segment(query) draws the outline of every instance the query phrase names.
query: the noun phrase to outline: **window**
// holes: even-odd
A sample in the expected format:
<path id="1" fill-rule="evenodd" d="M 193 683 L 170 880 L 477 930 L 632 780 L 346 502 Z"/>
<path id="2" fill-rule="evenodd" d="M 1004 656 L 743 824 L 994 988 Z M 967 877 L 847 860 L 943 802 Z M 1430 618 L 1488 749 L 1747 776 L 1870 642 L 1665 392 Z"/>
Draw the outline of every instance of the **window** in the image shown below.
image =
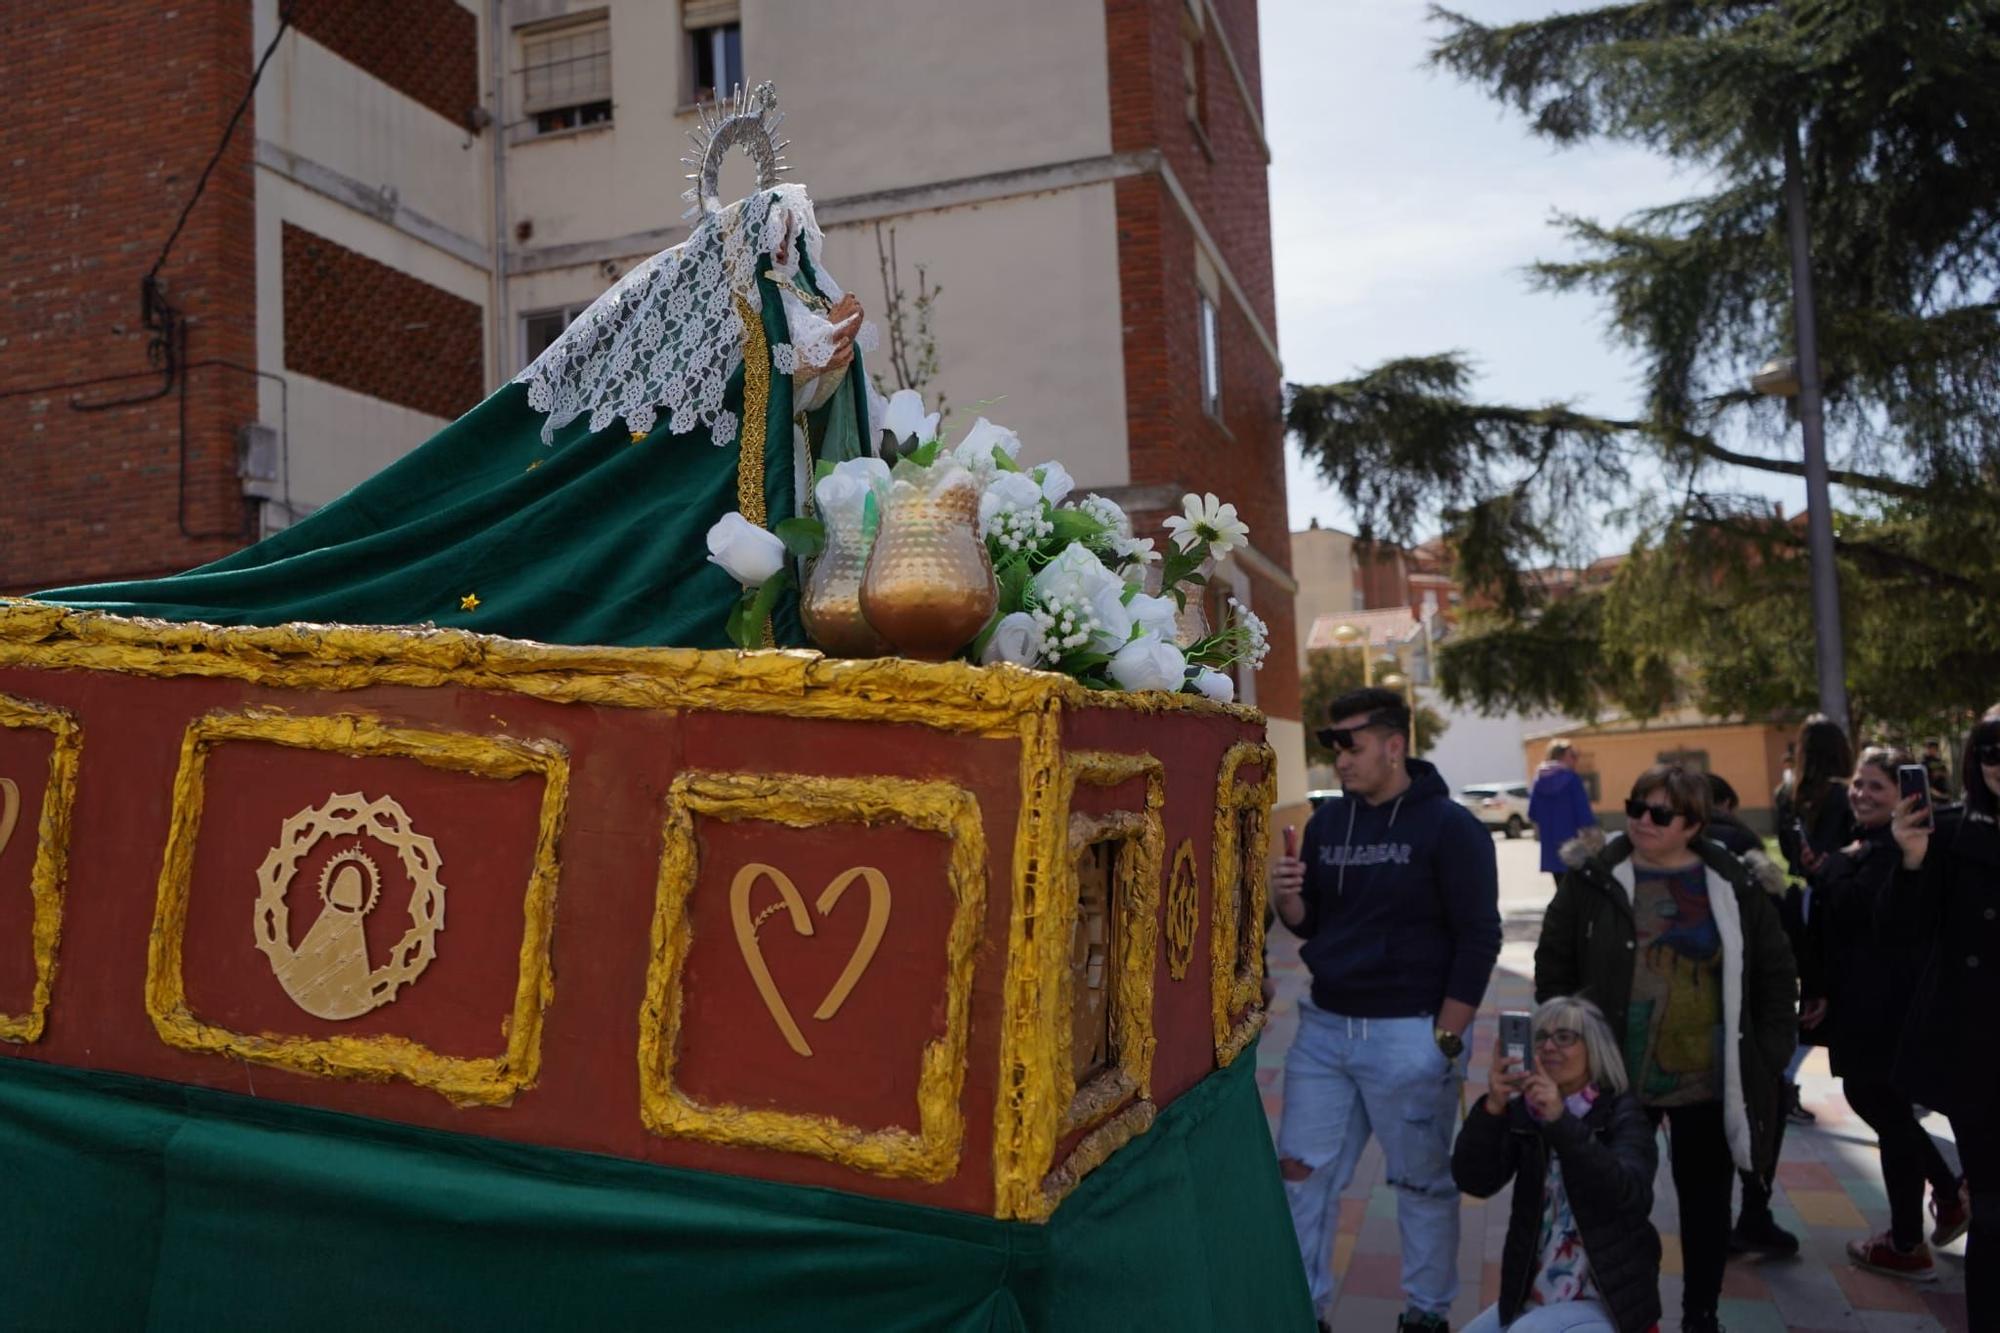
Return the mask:
<path id="1" fill-rule="evenodd" d="M 522 318 L 523 366 L 532 363 L 555 341 L 574 319 L 587 308 L 588 303 L 578 303 L 552 309 L 526 313 Z"/>
<path id="2" fill-rule="evenodd" d="M 1658 753 L 1656 761 L 1660 764 L 1677 765 L 1693 773 L 1706 774 L 1709 770 L 1709 756 L 1707 750 L 1683 749 L 1664 750 Z"/>
<path id="3" fill-rule="evenodd" d="M 612 122 L 611 77 L 608 18 L 601 14 L 585 21 L 532 28 L 521 32 L 523 108 L 537 135 Z"/>
<path id="4" fill-rule="evenodd" d="M 1218 311 L 1214 299 L 1205 291 L 1199 294 L 1199 328 L 1201 384 L 1204 410 L 1213 417 L 1220 418 L 1220 377 Z"/>
<path id="5" fill-rule="evenodd" d="M 1206 131 L 1206 67 L 1203 31 L 1198 11 L 1191 6 L 1189 13 L 1183 15 L 1182 34 L 1182 67 L 1186 117 L 1200 135 Z"/>
<path id="6" fill-rule="evenodd" d="M 743 80 L 741 31 L 738 0 L 684 0 L 682 11 L 683 24 L 688 34 L 688 103 L 715 101 L 730 94 Z"/>

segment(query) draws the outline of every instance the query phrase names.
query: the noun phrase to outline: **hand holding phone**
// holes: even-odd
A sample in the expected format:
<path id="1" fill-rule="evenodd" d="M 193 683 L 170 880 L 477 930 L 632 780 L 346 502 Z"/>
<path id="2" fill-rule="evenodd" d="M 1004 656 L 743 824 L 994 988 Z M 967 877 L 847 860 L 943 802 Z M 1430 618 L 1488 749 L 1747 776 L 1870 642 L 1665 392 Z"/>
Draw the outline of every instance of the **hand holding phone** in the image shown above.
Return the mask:
<path id="1" fill-rule="evenodd" d="M 1501 1013 L 1499 1020 L 1499 1032 L 1501 1053 L 1504 1058 L 1518 1061 L 1523 1072 L 1533 1072 L 1532 1017 L 1527 1011 L 1508 1010 Z"/>
<path id="2" fill-rule="evenodd" d="M 1899 766 L 1897 772 L 1900 797 L 1907 802 L 1914 797 L 1917 803 L 1914 809 L 1922 813 L 1922 826 L 1929 827 L 1931 820 L 1930 784 L 1928 771 L 1920 764 L 1905 764 Z"/>

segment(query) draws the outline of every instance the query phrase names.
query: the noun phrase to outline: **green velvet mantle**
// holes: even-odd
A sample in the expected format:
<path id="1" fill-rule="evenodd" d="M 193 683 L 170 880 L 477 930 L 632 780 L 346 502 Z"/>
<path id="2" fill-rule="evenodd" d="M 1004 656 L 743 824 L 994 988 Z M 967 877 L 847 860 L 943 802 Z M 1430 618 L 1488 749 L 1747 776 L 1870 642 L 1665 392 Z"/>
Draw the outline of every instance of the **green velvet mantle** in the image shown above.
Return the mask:
<path id="1" fill-rule="evenodd" d="M 371 624 L 423 623 L 551 643 L 721 648 L 730 647 L 724 626 L 739 591 L 730 576 L 707 559 L 706 530 L 724 513 L 737 508 L 738 443 L 716 448 L 706 428 L 674 436 L 662 425 L 636 444 L 621 420 L 594 434 L 580 417 L 545 446 L 538 435 L 545 419 L 529 407 L 524 384 L 508 384 L 390 467 L 295 525 L 224 559 L 170 578 L 63 588 L 35 594 L 41 600 L 120 614 L 231 625 L 274 625 L 296 621 Z M 766 409 L 763 471 L 769 526 L 797 512 L 792 384 L 788 375 L 772 373 Z M 810 417 L 810 435 L 836 459 L 865 439 L 867 407 L 858 353 L 841 392 Z M 788 342 L 783 305 L 768 277 L 759 280 L 767 342 Z M 782 599 L 772 621 L 777 644 L 803 646 L 795 591 Z M 740 368 L 726 389 L 725 404 L 742 419 L 744 375 Z"/>

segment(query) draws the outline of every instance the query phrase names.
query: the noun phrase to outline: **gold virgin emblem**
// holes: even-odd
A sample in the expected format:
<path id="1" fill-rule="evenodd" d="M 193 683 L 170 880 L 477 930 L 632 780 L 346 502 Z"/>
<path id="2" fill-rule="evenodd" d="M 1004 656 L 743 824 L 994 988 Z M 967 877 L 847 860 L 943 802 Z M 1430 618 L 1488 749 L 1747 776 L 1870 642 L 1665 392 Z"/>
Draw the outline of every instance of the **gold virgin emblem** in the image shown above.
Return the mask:
<path id="1" fill-rule="evenodd" d="M 399 989 L 421 975 L 435 955 L 435 937 L 443 927 L 444 889 L 436 874 L 442 860 L 432 839 L 412 831 L 408 815 L 391 796 L 369 800 L 359 794 L 335 794 L 322 805 L 300 811 L 285 821 L 279 840 L 258 871 L 260 889 L 253 918 L 257 947 L 269 957 L 276 979 L 301 1010 L 330 1021 L 355 1018 L 393 1001 Z M 381 967 L 371 965 L 363 921 L 379 904 L 383 876 L 364 839 L 391 849 L 412 882 L 408 910 L 412 924 Z M 323 867 L 317 883 L 321 909 L 296 950 L 291 946 L 286 895 L 301 862 L 322 840 L 355 838 L 335 850 Z"/>
<path id="2" fill-rule="evenodd" d="M 788 912 L 794 930 L 801 936 L 814 936 L 813 921 L 796 886 L 784 872 L 764 863 L 749 863 L 738 872 L 730 888 L 730 910 L 738 944 L 762 999 L 792 1051 L 809 1058 L 813 1053 L 776 986 L 756 933 L 764 919 L 781 908 Z M 834 878 L 823 891 L 814 907 L 822 918 L 829 916 L 850 884 L 864 879 L 869 889 L 868 916 L 861 936 L 843 971 L 812 1016 L 820 1022 L 833 1019 L 870 964 L 886 930 L 891 904 L 890 886 L 885 876 L 873 867 L 854 867 Z M 769 877 L 781 898 L 752 920 L 748 897 L 758 879 Z"/>

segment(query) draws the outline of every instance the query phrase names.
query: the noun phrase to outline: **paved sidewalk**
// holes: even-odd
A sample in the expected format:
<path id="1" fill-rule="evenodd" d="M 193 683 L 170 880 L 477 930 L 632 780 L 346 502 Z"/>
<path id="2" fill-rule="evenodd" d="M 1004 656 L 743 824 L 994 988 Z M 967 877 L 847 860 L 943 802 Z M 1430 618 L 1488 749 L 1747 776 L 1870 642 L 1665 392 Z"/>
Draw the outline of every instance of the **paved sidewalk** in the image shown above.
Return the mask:
<path id="1" fill-rule="evenodd" d="M 1873 1134 L 1848 1108 L 1817 1050 L 1801 1072 L 1804 1101 L 1820 1118 L 1814 1128 L 1788 1127 L 1774 1204 L 1777 1220 L 1804 1242 L 1799 1259 L 1775 1262 L 1731 1261 L 1720 1313 L 1730 1333 L 1924 1333 L 1968 1331 L 1963 1293 L 1964 1241 L 1939 1253 L 1940 1280 L 1914 1285 L 1860 1271 L 1846 1261 L 1845 1242 L 1886 1226 L 1886 1206 Z M 1341 1279 L 1332 1324 L 1343 1333 L 1393 1329 L 1402 1303 L 1394 1192 L 1386 1185 L 1380 1148 L 1371 1143 L 1343 1200 L 1333 1263 Z M 1467 1098 L 1483 1087 L 1500 1008 L 1532 1009 L 1532 946 L 1550 881 L 1532 871 L 1532 842 L 1500 843 L 1507 942 L 1472 1038 L 1473 1067 Z M 1495 1299 L 1508 1213 L 1507 1194 L 1488 1201 L 1464 1200 L 1460 1252 L 1461 1295 L 1453 1311 L 1453 1327 L 1461 1327 Z M 1275 1135 L 1282 1094 L 1282 1064 L 1297 1023 L 1297 1000 L 1309 983 L 1294 938 L 1278 926 L 1271 940 L 1271 972 L 1279 988 L 1259 1051 L 1258 1080 Z M 1681 1289 L 1679 1225 L 1664 1144 L 1653 1219 L 1664 1240 L 1662 1333 L 1678 1333 Z M 1924 1122 L 1955 1161 L 1947 1122 L 1935 1116 Z"/>

